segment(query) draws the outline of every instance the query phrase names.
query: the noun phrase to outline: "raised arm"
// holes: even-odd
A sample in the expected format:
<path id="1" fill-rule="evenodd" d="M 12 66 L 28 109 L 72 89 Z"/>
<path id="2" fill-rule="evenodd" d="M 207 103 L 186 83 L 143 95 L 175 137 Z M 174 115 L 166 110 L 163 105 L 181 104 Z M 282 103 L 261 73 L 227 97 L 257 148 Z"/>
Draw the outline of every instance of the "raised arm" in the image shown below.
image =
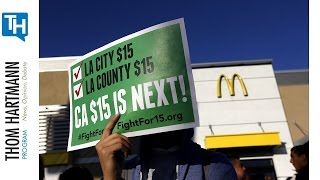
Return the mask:
<path id="1" fill-rule="evenodd" d="M 112 130 L 120 117 L 120 115 L 118 114 L 112 118 L 106 126 L 104 130 L 103 134 L 99 142 L 95 145 L 99 158 L 101 167 L 103 172 L 104 180 L 117 180 L 121 179 L 121 175 L 122 167 L 124 161 L 124 157 L 127 157 L 129 152 L 131 148 L 131 145 L 127 137 L 120 134 L 112 134 Z"/>

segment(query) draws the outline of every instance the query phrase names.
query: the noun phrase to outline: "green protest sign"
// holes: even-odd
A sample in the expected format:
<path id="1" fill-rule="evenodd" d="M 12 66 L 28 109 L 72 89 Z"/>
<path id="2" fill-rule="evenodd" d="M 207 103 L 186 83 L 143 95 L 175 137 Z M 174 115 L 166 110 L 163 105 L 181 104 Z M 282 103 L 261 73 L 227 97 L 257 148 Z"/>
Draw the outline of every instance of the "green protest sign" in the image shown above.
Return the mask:
<path id="1" fill-rule="evenodd" d="M 106 45 L 87 54 L 69 66 L 70 127 L 68 151 L 89 147 L 95 145 L 100 138 L 104 128 L 110 119 L 117 114 L 121 114 L 121 118 L 114 127 L 113 132 L 124 134 L 129 137 L 181 129 L 190 128 L 198 126 L 198 116 L 195 97 L 193 80 L 185 29 L 183 19 L 176 20 L 154 26 L 130 35 Z"/>

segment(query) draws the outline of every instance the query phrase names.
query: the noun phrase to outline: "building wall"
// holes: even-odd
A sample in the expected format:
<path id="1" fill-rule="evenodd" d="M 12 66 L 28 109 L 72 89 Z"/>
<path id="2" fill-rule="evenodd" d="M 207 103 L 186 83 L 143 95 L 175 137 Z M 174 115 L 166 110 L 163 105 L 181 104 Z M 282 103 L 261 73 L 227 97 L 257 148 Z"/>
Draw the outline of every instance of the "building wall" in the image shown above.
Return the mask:
<path id="1" fill-rule="evenodd" d="M 206 135 L 240 134 L 238 133 L 269 132 L 275 131 L 280 132 L 280 138 L 283 146 L 273 149 L 273 155 L 266 157 L 273 159 L 274 165 L 279 179 L 283 179 L 294 174 L 293 170 L 293 166 L 289 163 L 290 159 L 289 154 L 291 147 L 293 146 L 286 116 L 292 117 L 291 115 L 285 114 L 283 106 L 293 103 L 285 100 L 282 105 L 281 97 L 291 100 L 293 95 L 289 97 L 282 94 L 280 95 L 277 83 L 271 63 L 268 64 L 242 65 L 229 65 L 210 67 L 195 68 L 192 70 L 194 78 L 200 122 L 200 127 L 196 128 L 195 133 L 194 140 L 203 147 L 205 147 L 204 140 Z M 64 105 L 69 103 L 68 98 L 68 83 L 67 64 L 72 61 L 72 57 L 65 61 L 63 57 L 58 60 L 50 60 L 40 62 L 40 105 Z M 222 82 L 221 86 L 222 94 L 222 98 L 217 98 L 217 81 L 220 75 L 225 74 L 230 80 L 234 73 L 238 73 L 243 78 L 248 92 L 248 96 L 244 96 L 240 85 L 236 79 L 235 88 L 235 96 L 230 96 L 226 83 Z M 287 92 L 285 87 L 281 87 L 281 92 L 286 94 Z M 292 111 L 289 107 L 286 110 Z"/>
<path id="2" fill-rule="evenodd" d="M 271 63 L 270 64 L 254 65 L 232 65 L 225 67 L 197 68 L 193 70 L 193 74 L 195 85 L 197 100 L 200 122 L 200 127 L 196 128 L 194 139 L 200 145 L 205 148 L 205 137 L 209 135 L 215 135 L 268 132 L 280 132 L 280 138 L 283 146 L 273 149 L 273 155 L 268 157 L 273 159 L 276 172 L 279 179 L 294 175 L 293 167 L 290 163 L 290 150 L 293 145 L 286 117 L 273 70 Z M 222 97 L 218 99 L 217 94 L 218 79 L 223 73 L 230 79 L 235 72 L 242 77 L 248 92 L 248 96 L 244 96 L 240 84 L 238 80 L 235 81 L 235 96 L 230 96 L 227 85 L 223 80 L 221 84 Z"/>
<path id="3" fill-rule="evenodd" d="M 283 85 L 279 86 L 279 89 L 284 107 L 286 114 L 286 115 L 292 138 L 292 140 L 295 144 L 296 145 L 301 144 L 308 139 L 309 131 L 309 85 L 307 84 L 304 84 L 300 85 Z"/>
<path id="4" fill-rule="evenodd" d="M 65 105 L 69 103 L 68 88 L 68 72 L 66 71 L 52 71 L 50 72 L 40 72 L 39 75 L 39 102 L 40 106 L 45 105 Z"/>

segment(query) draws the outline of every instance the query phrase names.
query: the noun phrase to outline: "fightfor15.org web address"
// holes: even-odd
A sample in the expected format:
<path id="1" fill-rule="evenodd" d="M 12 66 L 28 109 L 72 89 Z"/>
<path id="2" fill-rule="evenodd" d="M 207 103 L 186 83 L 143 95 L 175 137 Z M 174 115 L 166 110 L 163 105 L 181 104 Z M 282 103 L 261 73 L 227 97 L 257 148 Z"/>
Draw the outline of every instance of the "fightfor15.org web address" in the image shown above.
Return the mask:
<path id="1" fill-rule="evenodd" d="M 120 129 L 130 130 L 130 128 L 149 125 L 156 123 L 163 123 L 169 121 L 182 121 L 183 119 L 183 115 L 182 113 L 179 113 L 175 114 L 171 114 L 164 116 L 166 115 L 162 114 L 156 115 L 150 118 L 144 118 L 142 117 L 134 120 L 128 119 L 130 120 L 123 122 L 124 121 L 120 121 L 117 123 L 115 128 Z M 92 130 L 94 131 L 80 133 L 78 136 L 78 140 L 83 140 L 88 141 L 92 138 L 96 137 L 97 136 L 101 136 L 103 132 L 103 130 L 99 129 L 95 129 L 97 130 Z"/>
<path id="2" fill-rule="evenodd" d="M 161 123 L 169 121 L 181 121 L 183 120 L 183 116 L 182 113 L 178 113 L 176 114 L 168 115 L 166 116 L 163 114 L 156 115 L 150 118 L 146 118 L 142 117 L 138 119 L 133 120 L 129 119 L 128 121 L 124 122 L 121 121 L 117 123 L 116 128 L 119 129 L 123 129 L 128 130 L 131 128 L 142 126 L 150 125 L 156 123 Z"/>

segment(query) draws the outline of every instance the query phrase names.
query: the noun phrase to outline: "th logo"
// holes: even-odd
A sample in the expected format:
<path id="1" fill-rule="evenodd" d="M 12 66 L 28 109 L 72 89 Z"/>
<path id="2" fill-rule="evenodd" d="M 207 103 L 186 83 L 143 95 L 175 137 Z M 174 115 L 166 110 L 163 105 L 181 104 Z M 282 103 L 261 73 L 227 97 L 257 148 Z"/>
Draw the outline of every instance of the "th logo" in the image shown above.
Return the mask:
<path id="1" fill-rule="evenodd" d="M 2 13 L 2 35 L 5 36 L 15 36 L 22 40 L 23 41 L 25 41 L 25 38 L 28 34 L 28 14 L 26 13 Z"/>

